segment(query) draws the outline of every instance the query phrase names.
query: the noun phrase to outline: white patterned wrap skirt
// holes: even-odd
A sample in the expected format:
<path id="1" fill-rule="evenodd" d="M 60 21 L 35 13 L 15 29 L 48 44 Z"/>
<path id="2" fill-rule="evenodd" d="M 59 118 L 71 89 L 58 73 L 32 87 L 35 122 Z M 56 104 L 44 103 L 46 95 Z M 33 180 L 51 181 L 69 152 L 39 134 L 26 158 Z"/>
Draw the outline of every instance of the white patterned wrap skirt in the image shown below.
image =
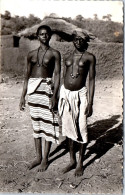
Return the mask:
<path id="1" fill-rule="evenodd" d="M 88 103 L 87 98 L 87 88 L 85 87 L 77 91 L 71 91 L 65 88 L 64 85 L 62 85 L 60 91 L 60 95 L 58 107 L 59 115 L 61 116 L 62 120 L 62 135 L 67 137 L 77 142 L 82 143 L 86 143 L 88 142 L 87 123 L 87 117 L 85 113 L 86 108 Z"/>
<path id="2" fill-rule="evenodd" d="M 28 88 L 27 92 L 28 96 L 28 104 L 30 109 L 30 113 L 32 121 L 34 133 L 33 134 L 34 138 L 38 138 L 42 137 L 45 138 L 46 141 L 50 141 L 54 143 L 59 143 L 59 131 L 58 116 L 50 110 L 51 102 L 51 98 L 53 94 L 51 87 L 52 83 L 52 79 L 50 78 L 30 78 L 28 84 Z"/>

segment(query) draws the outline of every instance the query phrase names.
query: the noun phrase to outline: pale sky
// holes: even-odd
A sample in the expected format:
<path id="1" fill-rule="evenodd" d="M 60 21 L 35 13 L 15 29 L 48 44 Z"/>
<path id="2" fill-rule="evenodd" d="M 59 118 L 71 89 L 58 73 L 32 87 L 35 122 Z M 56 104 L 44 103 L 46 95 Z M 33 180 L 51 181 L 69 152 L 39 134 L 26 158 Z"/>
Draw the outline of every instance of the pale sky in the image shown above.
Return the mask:
<path id="1" fill-rule="evenodd" d="M 76 18 L 74 17 L 80 14 L 85 18 L 93 18 L 93 14 L 97 14 L 99 19 L 101 19 L 103 15 L 111 14 L 112 16 L 111 20 L 123 23 L 123 2 L 121 1 L 94 1 L 66 0 L 0 0 L 0 11 L 3 15 L 6 10 L 10 11 L 10 12 L 12 16 L 16 15 L 29 17 L 29 14 L 34 14 L 34 15 L 39 17 L 39 18 L 43 19 L 43 17 L 47 16 L 51 13 L 55 13 L 60 17 L 67 17 Z"/>

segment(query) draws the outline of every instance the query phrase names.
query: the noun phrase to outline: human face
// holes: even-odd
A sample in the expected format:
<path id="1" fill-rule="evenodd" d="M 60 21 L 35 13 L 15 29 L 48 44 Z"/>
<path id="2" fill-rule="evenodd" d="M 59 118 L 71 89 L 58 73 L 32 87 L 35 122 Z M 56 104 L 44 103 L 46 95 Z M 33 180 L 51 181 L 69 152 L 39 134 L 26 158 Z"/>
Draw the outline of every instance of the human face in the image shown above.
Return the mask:
<path id="1" fill-rule="evenodd" d="M 73 41 L 74 45 L 77 49 L 82 49 L 83 48 L 86 41 L 85 38 L 83 38 L 79 36 L 75 36 Z"/>
<path id="2" fill-rule="evenodd" d="M 38 37 L 40 42 L 44 44 L 48 44 L 51 37 L 47 30 L 45 29 L 41 29 L 39 32 Z"/>

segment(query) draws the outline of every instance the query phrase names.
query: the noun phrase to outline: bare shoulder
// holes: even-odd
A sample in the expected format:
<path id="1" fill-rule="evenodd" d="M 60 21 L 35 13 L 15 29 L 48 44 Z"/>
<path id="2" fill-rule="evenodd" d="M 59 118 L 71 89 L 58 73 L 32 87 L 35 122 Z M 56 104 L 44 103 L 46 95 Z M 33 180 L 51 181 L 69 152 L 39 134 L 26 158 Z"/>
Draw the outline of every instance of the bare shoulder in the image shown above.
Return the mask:
<path id="1" fill-rule="evenodd" d="M 89 61 L 90 60 L 92 62 L 96 60 L 95 55 L 91 54 L 93 53 L 87 52 L 86 51 L 86 55 Z"/>
<path id="2" fill-rule="evenodd" d="M 28 58 L 30 58 L 34 56 L 36 54 L 37 50 L 37 49 L 33 50 L 28 53 Z"/>
<path id="3" fill-rule="evenodd" d="M 87 51 L 86 52 L 87 57 L 91 59 L 91 60 L 95 58 L 95 56 L 91 53 Z"/>
<path id="4" fill-rule="evenodd" d="M 50 48 L 50 50 L 53 54 L 54 56 L 60 58 L 61 56 L 60 52 L 59 51 L 52 48 Z"/>

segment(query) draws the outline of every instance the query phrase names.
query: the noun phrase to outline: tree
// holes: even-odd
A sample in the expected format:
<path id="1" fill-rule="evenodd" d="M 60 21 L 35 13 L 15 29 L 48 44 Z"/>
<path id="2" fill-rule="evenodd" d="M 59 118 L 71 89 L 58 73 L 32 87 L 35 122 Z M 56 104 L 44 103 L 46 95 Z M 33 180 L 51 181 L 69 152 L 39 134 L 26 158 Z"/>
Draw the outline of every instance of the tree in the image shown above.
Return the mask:
<path id="1" fill-rule="evenodd" d="M 4 15 L 3 16 L 4 19 L 9 20 L 11 19 L 11 13 L 9 11 L 5 11 Z"/>
<path id="2" fill-rule="evenodd" d="M 96 14 L 94 14 L 94 20 L 98 20 L 98 15 Z"/>
<path id="3" fill-rule="evenodd" d="M 111 21 L 112 14 L 111 16 L 111 14 L 107 14 L 107 15 L 102 17 L 102 19 L 109 21 Z"/>
<path id="4" fill-rule="evenodd" d="M 37 17 L 36 17 L 32 14 L 30 14 L 28 18 L 29 23 L 28 26 L 31 27 L 32 25 L 39 24 L 41 21 L 41 19 Z"/>
<path id="5" fill-rule="evenodd" d="M 107 17 L 110 22 L 111 20 L 112 15 L 111 14 L 107 14 Z"/>
<path id="6" fill-rule="evenodd" d="M 83 16 L 81 15 L 77 15 L 76 18 L 76 20 L 81 21 L 83 20 Z"/>
<path id="7" fill-rule="evenodd" d="M 1 30 L 1 34 L 4 35 L 8 35 L 12 34 L 12 32 L 10 28 L 5 27 Z"/>

